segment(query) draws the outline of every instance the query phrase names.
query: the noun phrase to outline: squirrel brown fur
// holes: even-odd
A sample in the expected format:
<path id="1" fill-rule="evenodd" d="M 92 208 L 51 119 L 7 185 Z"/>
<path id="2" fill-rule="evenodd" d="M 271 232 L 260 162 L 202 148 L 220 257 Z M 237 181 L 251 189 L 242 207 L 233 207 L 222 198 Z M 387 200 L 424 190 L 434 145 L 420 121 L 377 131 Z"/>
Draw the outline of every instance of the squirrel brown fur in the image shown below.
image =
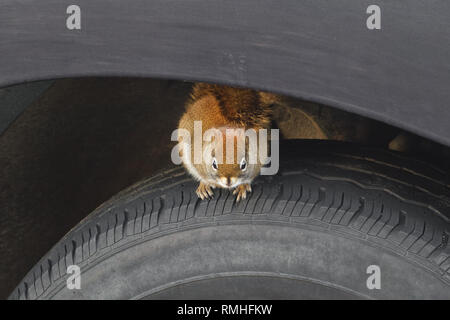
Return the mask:
<path id="1" fill-rule="evenodd" d="M 186 104 L 186 110 L 180 119 L 178 129 L 183 129 L 189 133 L 190 137 L 194 137 L 194 121 L 201 121 L 202 129 L 202 135 L 209 129 L 218 130 L 223 134 L 227 130 L 242 132 L 237 129 L 253 129 L 257 132 L 262 129 L 269 129 L 271 122 L 271 106 L 277 98 L 276 95 L 243 88 L 203 83 L 196 83 Z M 189 173 L 200 183 L 196 193 L 202 199 L 213 197 L 213 189 L 217 187 L 228 189 L 233 189 L 238 201 L 242 198 L 246 198 L 246 193 L 251 191 L 251 181 L 260 174 L 263 159 L 259 159 L 256 163 L 249 163 L 249 145 L 245 141 L 245 148 L 241 154 L 237 148 L 237 143 L 234 144 L 234 160 L 231 164 L 216 160 L 214 147 L 218 144 L 213 138 L 210 143 L 204 143 L 202 147 L 202 156 L 201 163 L 194 163 L 193 138 L 187 142 L 180 133 L 178 137 L 181 157 L 183 164 Z M 222 134 L 223 156 L 225 157 L 226 135 Z M 236 134 L 235 141 L 240 138 L 247 139 L 241 134 Z"/>

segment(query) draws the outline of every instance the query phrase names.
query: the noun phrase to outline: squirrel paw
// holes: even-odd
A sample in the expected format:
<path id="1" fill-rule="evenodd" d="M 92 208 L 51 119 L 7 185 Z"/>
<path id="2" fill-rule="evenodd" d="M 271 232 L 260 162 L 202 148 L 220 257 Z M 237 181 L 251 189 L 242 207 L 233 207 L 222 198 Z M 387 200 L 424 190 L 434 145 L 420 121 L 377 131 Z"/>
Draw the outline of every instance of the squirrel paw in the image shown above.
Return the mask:
<path id="1" fill-rule="evenodd" d="M 252 190 L 251 185 L 249 184 L 242 184 L 238 186 L 237 186 L 235 190 L 234 189 L 233 194 L 237 194 L 236 201 L 237 202 L 238 202 L 242 199 L 246 199 L 247 192 L 251 192 Z"/>
<path id="2" fill-rule="evenodd" d="M 198 196 L 198 197 L 202 199 L 202 200 L 211 198 L 213 195 L 214 194 L 211 188 L 213 186 L 204 183 L 202 182 L 201 181 L 196 191 L 196 193 Z"/>

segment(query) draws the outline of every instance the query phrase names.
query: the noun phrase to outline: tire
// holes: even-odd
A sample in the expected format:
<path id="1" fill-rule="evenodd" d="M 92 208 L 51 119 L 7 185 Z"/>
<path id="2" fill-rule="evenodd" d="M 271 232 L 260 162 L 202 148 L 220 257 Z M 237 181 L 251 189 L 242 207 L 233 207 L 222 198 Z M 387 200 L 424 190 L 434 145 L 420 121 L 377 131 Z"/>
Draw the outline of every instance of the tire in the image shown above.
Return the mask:
<path id="1" fill-rule="evenodd" d="M 275 176 L 261 176 L 255 180 L 252 194 L 237 205 L 229 191 L 215 189 L 215 199 L 201 201 L 195 194 L 196 183 L 179 168 L 172 169 L 131 187 L 104 204 L 82 221 L 45 255 L 11 294 L 10 299 L 212 299 L 216 298 L 251 299 L 309 299 L 314 298 L 367 299 L 450 299 L 450 249 L 448 245 L 450 204 L 448 176 L 445 171 L 420 161 L 407 158 L 397 153 L 332 142 L 287 141 L 282 143 L 280 172 Z M 81 268 L 81 289 L 68 290 L 66 268 L 74 263 Z M 379 266 L 380 289 L 368 288 L 375 275 L 368 266 Z"/>

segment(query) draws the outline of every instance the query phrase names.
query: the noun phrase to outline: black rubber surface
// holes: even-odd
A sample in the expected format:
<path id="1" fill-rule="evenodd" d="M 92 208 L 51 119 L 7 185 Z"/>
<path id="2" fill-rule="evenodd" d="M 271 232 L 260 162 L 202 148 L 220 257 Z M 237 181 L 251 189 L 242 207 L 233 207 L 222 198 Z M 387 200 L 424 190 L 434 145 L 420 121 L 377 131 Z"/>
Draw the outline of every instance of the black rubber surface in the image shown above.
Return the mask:
<path id="1" fill-rule="evenodd" d="M 29 1 L 3 0 L 0 5 L 0 55 L 0 87 L 36 80 L 86 76 L 110 76 L 157 77 L 217 82 L 274 91 L 339 108 L 397 126 L 446 145 L 450 145 L 450 89 L 450 40 L 449 0 L 439 0 L 378 1 L 344 0 L 336 1 L 320 0 L 213 0 L 136 0 L 125 3 L 120 0 L 76 0 L 81 10 L 81 30 L 70 30 L 66 28 L 67 8 L 72 2 L 56 0 L 41 0 L 38 7 Z M 370 30 L 366 28 L 367 8 L 374 3 L 381 8 L 381 30 Z"/>
<path id="2" fill-rule="evenodd" d="M 448 245 L 450 208 L 449 176 L 446 171 L 394 153 L 339 143 L 288 141 L 281 145 L 281 169 L 278 175 L 257 178 L 251 197 L 237 205 L 229 191 L 217 190 L 214 200 L 200 201 L 194 193 L 196 185 L 180 168 L 171 169 L 125 190 L 96 210 L 63 238 L 30 272 L 11 295 L 12 299 L 38 299 L 187 298 L 409 298 L 441 299 L 450 298 L 450 249 Z M 74 263 L 81 267 L 81 290 L 66 289 L 66 267 Z M 369 290 L 366 285 L 368 265 L 378 265 L 381 270 L 381 289 Z"/>

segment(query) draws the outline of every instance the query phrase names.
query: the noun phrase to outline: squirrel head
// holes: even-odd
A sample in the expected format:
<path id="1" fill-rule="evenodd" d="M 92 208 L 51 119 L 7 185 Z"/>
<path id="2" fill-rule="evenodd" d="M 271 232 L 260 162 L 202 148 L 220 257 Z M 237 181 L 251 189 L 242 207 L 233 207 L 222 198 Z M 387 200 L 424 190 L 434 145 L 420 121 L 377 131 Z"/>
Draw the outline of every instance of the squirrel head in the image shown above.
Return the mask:
<path id="1" fill-rule="evenodd" d="M 203 159 L 204 169 L 206 172 L 208 180 L 220 187 L 229 189 L 234 188 L 241 184 L 247 183 L 251 183 L 254 178 L 260 173 L 261 163 L 258 158 L 258 145 L 257 141 L 251 146 L 249 139 L 244 133 L 244 130 L 235 128 L 220 128 L 215 130 L 214 134 L 210 141 L 203 144 Z"/>

